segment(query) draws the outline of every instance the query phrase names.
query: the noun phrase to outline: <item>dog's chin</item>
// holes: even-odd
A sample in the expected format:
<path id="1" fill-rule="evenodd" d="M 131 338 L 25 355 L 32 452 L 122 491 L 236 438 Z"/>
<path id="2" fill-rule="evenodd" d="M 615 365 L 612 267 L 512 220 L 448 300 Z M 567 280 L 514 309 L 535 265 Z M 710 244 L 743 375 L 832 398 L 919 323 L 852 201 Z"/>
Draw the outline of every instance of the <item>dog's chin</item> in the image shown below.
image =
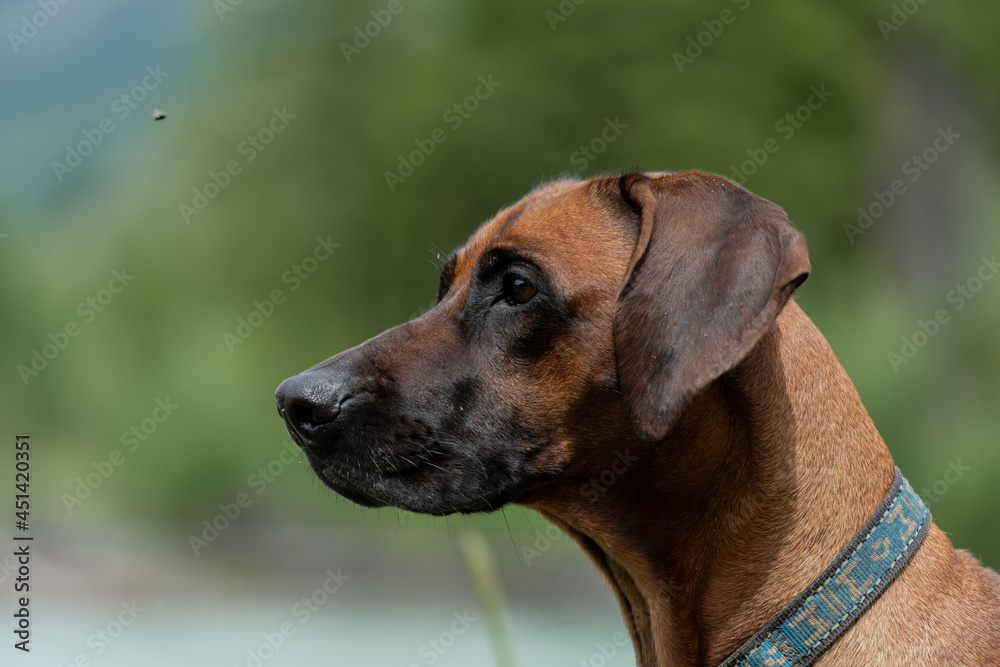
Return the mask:
<path id="1" fill-rule="evenodd" d="M 321 471 L 317 470 L 317 474 L 321 481 L 328 487 L 340 495 L 354 503 L 367 508 L 379 508 L 392 504 L 377 498 L 358 486 L 345 480 L 331 476 Z"/>
<path id="2" fill-rule="evenodd" d="M 457 493 L 455 489 L 445 489 L 432 478 L 419 481 L 410 481 L 374 473 L 364 475 L 364 482 L 338 471 L 332 466 L 317 461 L 311 463 L 315 473 L 326 486 L 350 501 L 367 508 L 393 507 L 412 512 L 440 516 L 456 514 L 490 513 L 511 502 L 515 494 L 510 489 L 475 489 L 467 488 Z"/>

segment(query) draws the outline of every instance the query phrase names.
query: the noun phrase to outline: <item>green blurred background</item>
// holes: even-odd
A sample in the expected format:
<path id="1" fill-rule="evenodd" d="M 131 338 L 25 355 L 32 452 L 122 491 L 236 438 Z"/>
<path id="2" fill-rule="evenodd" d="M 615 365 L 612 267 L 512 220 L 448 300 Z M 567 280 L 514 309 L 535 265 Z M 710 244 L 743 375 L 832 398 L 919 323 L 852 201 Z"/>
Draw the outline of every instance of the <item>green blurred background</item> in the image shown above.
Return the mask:
<path id="1" fill-rule="evenodd" d="M 18 664 L 69 664 L 81 655 L 95 664 L 253 664 L 252 654 L 287 620 L 295 628 L 265 664 L 492 664 L 481 619 L 441 652 L 426 643 L 452 628 L 453 613 L 480 612 L 455 539 L 465 530 L 485 530 L 499 562 L 519 665 L 588 664 L 622 627 L 616 605 L 592 567 L 565 538 L 548 539 L 545 520 L 515 507 L 491 516 L 438 519 L 357 508 L 324 489 L 297 457 L 281 457 L 286 437 L 271 396 L 280 380 L 429 308 L 436 294 L 438 256 L 462 243 L 478 224 L 543 180 L 565 174 L 698 168 L 738 177 L 753 191 L 781 205 L 808 237 L 813 274 L 796 296 L 844 364 L 899 465 L 955 543 L 999 568 L 1000 280 L 990 281 L 1000 243 L 998 177 L 1000 70 L 1000 4 L 842 0 L 624 2 L 291 2 L 50 3 L 21 0 L 0 4 L 0 308 L 2 438 L 28 432 L 33 446 L 32 513 L 35 634 L 30 658 L 3 646 Z M 350 578 L 304 622 L 292 607 L 339 569 Z M 146 610 L 111 644 L 93 638 L 133 599 Z M 387 178 L 439 128 L 445 137 L 401 182 Z M 284 297 L 267 318 L 250 314 L 276 290 Z M 120 293 L 104 292 L 115 270 L 134 277 Z M 338 246 L 325 261 L 310 262 L 319 239 Z M 0 462 L 6 494 L 13 476 L 12 446 Z M 35 375 L 24 371 L 47 344 L 50 361 Z M 240 498 L 252 501 L 231 521 L 217 519 Z M 607 664 L 632 665 L 631 648 L 619 647 Z M 10 558 L 1 572 L 4 600 L 12 599 Z M 229 525 L 209 542 L 203 521 Z M 177 405 L 161 423 L 156 401 Z M 14 532 L 13 518 L 0 524 L 0 539 Z M 239 331 L 239 317 L 260 325 Z"/>

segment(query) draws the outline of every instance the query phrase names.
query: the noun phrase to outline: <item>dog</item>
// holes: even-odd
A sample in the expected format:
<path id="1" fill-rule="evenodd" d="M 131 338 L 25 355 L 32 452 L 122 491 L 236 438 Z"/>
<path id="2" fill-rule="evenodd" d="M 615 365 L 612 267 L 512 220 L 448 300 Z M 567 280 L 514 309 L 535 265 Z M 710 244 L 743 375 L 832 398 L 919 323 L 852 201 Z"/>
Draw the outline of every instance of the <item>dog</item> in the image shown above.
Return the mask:
<path id="1" fill-rule="evenodd" d="M 321 481 L 346 498 L 366 507 L 390 506 L 435 515 L 494 511 L 510 502 L 536 510 L 576 540 L 614 589 L 640 665 L 1000 665 L 1000 577 L 951 544 L 901 477 L 846 373 L 821 334 L 790 296 L 811 272 L 805 240 L 778 206 L 717 175 L 690 171 L 610 175 L 544 184 L 484 224 L 444 265 L 435 308 L 283 382 L 275 394 L 280 415 Z"/>

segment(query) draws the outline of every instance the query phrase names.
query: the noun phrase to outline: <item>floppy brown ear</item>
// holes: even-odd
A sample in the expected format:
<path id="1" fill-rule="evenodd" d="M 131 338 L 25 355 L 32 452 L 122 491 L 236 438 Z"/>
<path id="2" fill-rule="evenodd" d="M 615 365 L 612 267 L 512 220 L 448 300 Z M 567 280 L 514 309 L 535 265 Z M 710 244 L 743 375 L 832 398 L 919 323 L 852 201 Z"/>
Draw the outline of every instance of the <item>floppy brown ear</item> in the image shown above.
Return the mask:
<path id="1" fill-rule="evenodd" d="M 638 436 L 649 441 L 663 438 L 689 399 L 704 387 L 742 361 L 768 329 L 797 286 L 807 278 L 810 268 L 804 235 L 793 227 L 780 207 L 719 176 L 695 172 L 664 175 L 627 174 L 620 179 L 621 194 L 640 214 L 641 224 L 638 242 L 619 295 L 614 323 L 614 336 L 620 389 Z"/>

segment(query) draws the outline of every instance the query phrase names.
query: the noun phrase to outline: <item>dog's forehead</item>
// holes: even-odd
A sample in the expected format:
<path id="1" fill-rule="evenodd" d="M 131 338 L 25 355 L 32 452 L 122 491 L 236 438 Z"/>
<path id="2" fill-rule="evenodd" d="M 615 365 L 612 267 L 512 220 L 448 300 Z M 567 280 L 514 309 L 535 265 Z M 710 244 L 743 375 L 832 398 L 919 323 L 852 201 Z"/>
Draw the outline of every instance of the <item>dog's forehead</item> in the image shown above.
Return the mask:
<path id="1" fill-rule="evenodd" d="M 608 210 L 600 205 L 600 194 L 595 192 L 595 180 L 588 181 L 560 180 L 540 186 L 481 226 L 456 256 L 455 276 L 467 276 L 472 272 L 480 257 L 492 249 L 500 247 L 518 250 L 551 270 L 556 277 L 572 275 L 588 275 L 596 269 L 611 272 L 618 262 L 608 260 L 626 261 L 633 241 L 632 234 L 623 232 L 623 226 L 608 220 Z"/>

